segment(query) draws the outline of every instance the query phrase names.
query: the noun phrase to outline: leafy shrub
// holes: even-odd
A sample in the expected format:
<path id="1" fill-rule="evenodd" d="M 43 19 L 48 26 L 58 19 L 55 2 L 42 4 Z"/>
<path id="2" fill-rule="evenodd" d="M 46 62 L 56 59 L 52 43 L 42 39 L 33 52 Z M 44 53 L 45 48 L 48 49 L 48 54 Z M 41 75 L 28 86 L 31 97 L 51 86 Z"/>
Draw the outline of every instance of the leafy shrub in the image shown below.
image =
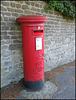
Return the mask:
<path id="1" fill-rule="evenodd" d="M 61 12 L 64 17 L 70 17 L 72 20 L 75 19 L 75 1 L 73 0 L 68 1 L 64 0 L 59 1 L 59 0 L 54 1 L 56 0 L 47 0 L 47 4 L 45 10 L 46 11 L 51 10 L 49 9 L 54 10 Z"/>

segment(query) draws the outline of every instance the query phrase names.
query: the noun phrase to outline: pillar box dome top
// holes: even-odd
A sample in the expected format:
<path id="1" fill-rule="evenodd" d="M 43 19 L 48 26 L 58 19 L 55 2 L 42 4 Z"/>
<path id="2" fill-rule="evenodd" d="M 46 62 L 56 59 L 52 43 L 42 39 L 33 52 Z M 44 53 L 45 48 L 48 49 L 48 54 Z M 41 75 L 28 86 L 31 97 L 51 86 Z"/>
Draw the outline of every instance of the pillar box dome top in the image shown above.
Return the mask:
<path id="1" fill-rule="evenodd" d="M 22 16 L 18 18 L 17 19 L 18 22 L 27 23 L 35 23 L 33 22 L 37 23 L 35 22 L 39 23 L 38 22 L 42 23 L 48 20 L 47 19 L 47 18 L 43 16 L 37 15 L 25 15 L 27 16 Z"/>

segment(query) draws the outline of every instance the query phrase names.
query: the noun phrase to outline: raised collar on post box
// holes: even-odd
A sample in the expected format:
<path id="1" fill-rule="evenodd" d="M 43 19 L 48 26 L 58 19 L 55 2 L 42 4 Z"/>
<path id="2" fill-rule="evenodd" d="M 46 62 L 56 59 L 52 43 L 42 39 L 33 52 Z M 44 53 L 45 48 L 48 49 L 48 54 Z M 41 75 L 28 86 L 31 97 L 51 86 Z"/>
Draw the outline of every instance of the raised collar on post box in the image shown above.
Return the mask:
<path id="1" fill-rule="evenodd" d="M 47 19 L 47 18 L 43 16 L 37 15 L 25 15 L 27 16 L 22 16 L 18 18 L 17 19 L 18 22 L 25 23 L 43 23 L 48 20 Z"/>

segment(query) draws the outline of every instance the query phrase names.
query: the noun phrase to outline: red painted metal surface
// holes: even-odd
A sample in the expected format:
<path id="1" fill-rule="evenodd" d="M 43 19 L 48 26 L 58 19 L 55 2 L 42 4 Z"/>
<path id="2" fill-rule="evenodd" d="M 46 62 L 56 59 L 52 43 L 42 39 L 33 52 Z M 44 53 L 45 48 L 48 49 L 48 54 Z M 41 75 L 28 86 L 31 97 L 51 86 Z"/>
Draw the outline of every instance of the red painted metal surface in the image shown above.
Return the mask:
<path id="1" fill-rule="evenodd" d="M 24 16 L 17 18 L 18 23 L 19 22 L 21 22 L 22 32 L 22 39 L 23 51 L 23 55 L 24 71 L 24 79 L 27 81 L 33 81 L 31 82 L 36 81 L 38 81 L 42 79 L 43 79 L 44 75 L 44 27 L 43 22 L 47 21 L 47 18 L 42 16 L 32 15 L 26 15 L 28 16 Z M 41 47 L 38 46 L 41 46 L 41 45 L 42 44 L 42 47 L 42 49 L 37 49 L 37 48 L 41 48 Z M 40 40 L 41 41 L 43 42 L 41 43 Z M 39 42 L 40 44 L 38 44 Z"/>

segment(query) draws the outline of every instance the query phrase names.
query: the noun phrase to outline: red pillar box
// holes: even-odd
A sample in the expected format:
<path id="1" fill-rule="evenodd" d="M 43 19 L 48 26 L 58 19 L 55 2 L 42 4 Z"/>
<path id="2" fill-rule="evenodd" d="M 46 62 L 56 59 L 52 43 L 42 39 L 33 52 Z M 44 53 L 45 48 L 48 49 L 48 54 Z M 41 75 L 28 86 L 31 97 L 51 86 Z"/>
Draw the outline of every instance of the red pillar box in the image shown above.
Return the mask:
<path id="1" fill-rule="evenodd" d="M 31 15 L 25 15 L 27 16 L 23 16 L 16 19 L 18 20 L 16 21 L 21 22 L 22 31 L 22 35 L 23 51 L 23 55 L 24 71 L 24 83 L 25 87 L 26 87 L 33 90 L 37 90 L 41 89 L 44 85 L 44 27 L 43 23 L 48 20 L 47 19 L 47 18 L 43 16 Z"/>

